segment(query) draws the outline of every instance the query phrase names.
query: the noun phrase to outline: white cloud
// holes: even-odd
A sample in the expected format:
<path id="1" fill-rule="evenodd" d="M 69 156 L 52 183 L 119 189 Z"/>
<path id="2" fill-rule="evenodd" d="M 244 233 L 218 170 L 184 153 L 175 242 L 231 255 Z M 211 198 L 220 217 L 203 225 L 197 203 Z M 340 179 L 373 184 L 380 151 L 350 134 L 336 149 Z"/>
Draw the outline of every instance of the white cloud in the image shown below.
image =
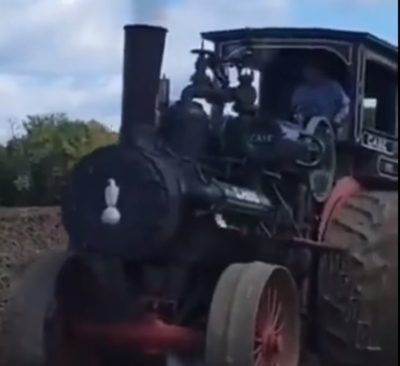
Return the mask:
<path id="1" fill-rule="evenodd" d="M 132 2 L 124 0 L 0 0 L 0 141 L 8 132 L 7 119 L 20 118 L 27 114 L 47 112 L 64 111 L 76 117 L 88 118 L 93 117 L 118 125 L 119 121 L 120 99 L 120 80 L 123 36 L 122 27 L 126 23 L 151 17 L 161 19 L 160 12 L 148 10 L 143 4 L 150 4 L 149 0 L 143 0 L 140 6 L 132 7 Z M 187 0 L 180 2 L 165 0 L 153 0 L 160 4 L 169 2 L 169 9 L 162 10 L 162 18 L 169 30 L 164 69 L 173 80 L 173 88 L 175 95 L 192 72 L 193 59 L 189 53 L 190 49 L 199 46 L 199 31 L 251 25 L 282 24 L 288 17 L 287 0 L 253 0 L 252 8 L 227 0 Z"/>
<path id="2" fill-rule="evenodd" d="M 39 0 L 33 1 L 23 0 L 1 0 L 0 7 L 1 20 L 0 25 L 0 69 L 8 68 L 17 71 L 33 73 L 60 74 L 108 72 L 116 70 L 115 60 L 112 55 L 118 55 L 121 46 L 120 27 L 123 21 L 125 7 L 121 5 L 123 2 L 104 0 L 67 0 Z"/>
<path id="3" fill-rule="evenodd" d="M 122 39 L 121 27 L 126 13 L 126 4 L 104 0 L 0 0 L 0 142 L 8 133 L 8 119 L 20 118 L 28 114 L 51 112 L 68 112 L 71 116 L 86 118 L 92 117 L 107 121 L 118 122 Z"/>
<path id="4" fill-rule="evenodd" d="M 100 118 L 106 116 L 111 117 L 115 117 L 116 112 L 114 102 L 120 94 L 121 85 L 119 75 L 96 79 L 82 84 L 71 76 L 64 76 L 48 78 L 44 79 L 39 77 L 16 74 L 7 74 L 5 75 L 0 75 L 0 98 L 2 107 L 9 111 L 9 117 L 22 116 L 27 114 L 68 111 L 73 117 L 92 118 L 90 117 Z M 4 111 L 0 115 L 5 116 Z"/>

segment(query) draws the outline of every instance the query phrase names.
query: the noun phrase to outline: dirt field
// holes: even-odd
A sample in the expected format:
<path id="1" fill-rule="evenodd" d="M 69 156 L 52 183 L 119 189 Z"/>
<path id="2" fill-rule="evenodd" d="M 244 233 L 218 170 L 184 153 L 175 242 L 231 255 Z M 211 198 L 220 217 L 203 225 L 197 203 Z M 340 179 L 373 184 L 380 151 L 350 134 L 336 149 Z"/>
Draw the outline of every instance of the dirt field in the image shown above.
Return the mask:
<path id="1" fill-rule="evenodd" d="M 65 247 L 67 240 L 66 235 L 61 225 L 59 208 L 53 207 L 46 208 L 0 208 L 0 335 L 3 329 L 3 318 L 4 308 L 7 304 L 11 287 L 23 269 L 36 258 L 39 253 L 49 248 Z"/>

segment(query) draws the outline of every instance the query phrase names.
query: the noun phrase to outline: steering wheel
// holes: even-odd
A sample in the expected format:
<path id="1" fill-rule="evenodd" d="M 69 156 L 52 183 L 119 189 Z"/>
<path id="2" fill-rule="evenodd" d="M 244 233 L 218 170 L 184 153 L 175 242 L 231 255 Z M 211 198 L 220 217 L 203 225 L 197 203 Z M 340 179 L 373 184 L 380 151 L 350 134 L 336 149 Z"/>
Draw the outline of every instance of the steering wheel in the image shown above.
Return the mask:
<path id="1" fill-rule="evenodd" d="M 308 151 L 313 157 L 311 161 L 296 160 L 296 164 L 301 167 L 310 169 L 318 167 L 321 163 L 323 159 L 325 151 L 325 145 L 323 141 L 318 137 L 313 135 L 306 132 L 301 132 L 300 137 L 302 140 L 307 141 Z"/>
<path id="2" fill-rule="evenodd" d="M 331 123 L 325 117 L 318 116 L 310 118 L 305 129 L 307 134 L 312 136 L 322 143 L 323 149 L 321 152 L 320 159 L 318 166 L 308 172 L 308 176 L 309 186 L 313 197 L 317 202 L 322 203 L 328 198 L 334 183 L 334 181 L 336 170 L 336 140 L 334 130 Z"/>

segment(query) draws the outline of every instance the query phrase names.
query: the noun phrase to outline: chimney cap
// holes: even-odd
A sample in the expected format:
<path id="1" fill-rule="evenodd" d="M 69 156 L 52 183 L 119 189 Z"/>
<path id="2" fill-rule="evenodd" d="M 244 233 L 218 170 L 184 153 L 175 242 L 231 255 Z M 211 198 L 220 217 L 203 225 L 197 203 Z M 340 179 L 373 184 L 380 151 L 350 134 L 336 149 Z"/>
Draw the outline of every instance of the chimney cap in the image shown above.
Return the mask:
<path id="1" fill-rule="evenodd" d="M 150 30 L 167 32 L 168 31 L 167 28 L 160 26 L 153 25 L 147 24 L 142 24 L 138 23 L 140 24 L 129 24 L 124 26 L 124 29 L 127 30 L 136 29 L 141 28 L 148 31 Z"/>

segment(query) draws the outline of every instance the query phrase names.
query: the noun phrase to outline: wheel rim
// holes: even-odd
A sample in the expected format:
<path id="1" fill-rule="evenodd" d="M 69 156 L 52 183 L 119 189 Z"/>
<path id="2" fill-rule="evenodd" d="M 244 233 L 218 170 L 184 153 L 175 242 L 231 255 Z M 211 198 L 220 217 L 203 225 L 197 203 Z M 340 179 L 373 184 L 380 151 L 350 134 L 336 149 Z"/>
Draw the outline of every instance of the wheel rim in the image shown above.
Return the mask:
<path id="1" fill-rule="evenodd" d="M 226 334 L 229 323 L 229 316 L 231 303 L 235 294 L 235 291 L 241 275 L 245 267 L 243 264 L 233 264 L 224 271 L 219 280 L 214 293 L 209 316 L 207 329 L 206 352 L 206 364 L 210 366 L 219 366 L 224 364 L 226 349 Z"/>

